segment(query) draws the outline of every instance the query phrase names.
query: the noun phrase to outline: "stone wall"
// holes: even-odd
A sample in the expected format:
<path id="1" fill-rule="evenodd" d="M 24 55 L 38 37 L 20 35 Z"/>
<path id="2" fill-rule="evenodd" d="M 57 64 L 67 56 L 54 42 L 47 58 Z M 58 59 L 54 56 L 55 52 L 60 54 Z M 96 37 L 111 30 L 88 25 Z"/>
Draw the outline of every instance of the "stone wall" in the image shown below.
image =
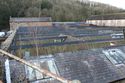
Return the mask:
<path id="1" fill-rule="evenodd" d="M 24 26 L 30 26 L 28 27 L 37 26 L 52 26 L 52 22 L 20 22 L 22 23 L 16 22 L 11 22 L 10 25 L 10 30 L 13 30 L 19 27 Z"/>

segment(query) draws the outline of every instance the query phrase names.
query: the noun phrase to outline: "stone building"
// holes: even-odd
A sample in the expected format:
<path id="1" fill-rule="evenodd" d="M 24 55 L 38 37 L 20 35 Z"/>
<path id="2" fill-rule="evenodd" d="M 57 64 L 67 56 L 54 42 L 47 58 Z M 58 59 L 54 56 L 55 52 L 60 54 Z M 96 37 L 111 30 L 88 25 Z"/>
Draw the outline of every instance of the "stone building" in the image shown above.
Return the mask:
<path id="1" fill-rule="evenodd" d="M 118 13 L 116 14 L 110 14 L 100 15 L 96 15 L 90 16 L 86 22 L 90 24 L 97 25 L 98 26 L 102 26 L 115 27 L 125 27 L 125 13 Z"/>
<path id="2" fill-rule="evenodd" d="M 16 18 L 10 17 L 10 30 L 13 30 L 19 27 L 24 26 L 30 26 L 28 27 L 37 26 L 52 26 L 52 21 L 51 17 L 39 17 L 41 18 L 37 17 L 25 17 L 21 18 L 23 17 L 19 18 Z"/>

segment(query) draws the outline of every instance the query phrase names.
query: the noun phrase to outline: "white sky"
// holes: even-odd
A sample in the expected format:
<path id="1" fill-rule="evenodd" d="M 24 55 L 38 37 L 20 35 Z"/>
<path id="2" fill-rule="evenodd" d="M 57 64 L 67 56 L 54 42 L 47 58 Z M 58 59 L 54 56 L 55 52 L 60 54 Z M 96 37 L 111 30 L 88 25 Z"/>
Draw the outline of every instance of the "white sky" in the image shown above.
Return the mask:
<path id="1" fill-rule="evenodd" d="M 120 8 L 124 8 L 125 10 L 125 0 L 91 0 L 89 1 L 94 1 L 104 3 L 112 5 Z"/>

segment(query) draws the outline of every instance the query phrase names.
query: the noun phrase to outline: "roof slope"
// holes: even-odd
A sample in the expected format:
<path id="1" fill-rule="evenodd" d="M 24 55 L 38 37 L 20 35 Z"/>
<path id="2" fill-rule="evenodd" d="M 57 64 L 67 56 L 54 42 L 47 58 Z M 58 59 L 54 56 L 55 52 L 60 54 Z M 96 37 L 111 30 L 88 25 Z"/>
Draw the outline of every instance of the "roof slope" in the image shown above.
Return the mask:
<path id="1" fill-rule="evenodd" d="M 118 66 L 112 64 L 105 56 L 102 52 L 102 50 L 96 49 L 98 50 L 94 50 L 82 51 L 76 52 L 70 53 L 72 52 L 64 53 L 56 54 L 55 58 L 57 66 L 59 70 L 61 76 L 70 80 L 71 79 L 77 79 L 81 81 L 81 83 L 107 83 L 111 82 L 125 78 L 125 69 L 124 71 L 125 66 L 122 65 Z"/>
<path id="2" fill-rule="evenodd" d="M 55 62 L 56 66 L 58 70 L 57 70 L 59 74 L 60 75 L 65 78 L 69 80 L 71 80 L 76 79 L 81 81 L 81 83 L 107 83 L 123 79 L 125 78 L 125 69 L 124 71 L 125 66 L 123 62 L 123 64 L 115 65 L 110 61 L 102 51 L 105 50 L 114 49 L 118 49 L 125 53 L 124 47 L 113 47 L 115 48 L 94 49 L 81 51 L 75 52 L 59 53 L 53 55 L 53 57 L 52 57 Z M 11 72 L 21 71 L 23 70 L 24 72 L 24 69 L 20 70 L 21 69 L 20 66 L 18 70 L 19 62 L 17 66 L 13 67 L 14 66 L 11 62 Z M 19 75 L 14 76 L 13 74 L 15 73 L 11 73 L 14 80 L 16 76 L 17 78 L 18 76 Z M 51 83 L 55 82 L 53 83 L 60 83 L 57 81 L 51 80 L 52 81 Z M 33 58 L 29 57 L 32 59 L 30 60 L 39 59 L 37 56 L 37 58 Z M 49 61 L 51 59 L 49 58 L 48 58 Z M 49 82 L 46 83 L 50 83 L 50 81 Z M 47 60 L 47 56 L 46 59 Z M 119 59 L 120 61 L 120 58 Z"/>

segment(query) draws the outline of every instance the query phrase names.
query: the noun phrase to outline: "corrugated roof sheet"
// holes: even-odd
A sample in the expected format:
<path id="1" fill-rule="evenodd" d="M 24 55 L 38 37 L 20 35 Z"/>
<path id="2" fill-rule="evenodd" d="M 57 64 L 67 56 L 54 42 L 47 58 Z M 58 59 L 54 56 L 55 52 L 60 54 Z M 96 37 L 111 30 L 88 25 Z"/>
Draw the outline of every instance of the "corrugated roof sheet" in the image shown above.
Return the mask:
<path id="1" fill-rule="evenodd" d="M 16 18 L 12 17 L 11 19 L 10 17 L 10 22 L 48 22 L 52 21 L 52 18 L 50 17 L 22 17 Z"/>

